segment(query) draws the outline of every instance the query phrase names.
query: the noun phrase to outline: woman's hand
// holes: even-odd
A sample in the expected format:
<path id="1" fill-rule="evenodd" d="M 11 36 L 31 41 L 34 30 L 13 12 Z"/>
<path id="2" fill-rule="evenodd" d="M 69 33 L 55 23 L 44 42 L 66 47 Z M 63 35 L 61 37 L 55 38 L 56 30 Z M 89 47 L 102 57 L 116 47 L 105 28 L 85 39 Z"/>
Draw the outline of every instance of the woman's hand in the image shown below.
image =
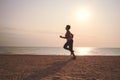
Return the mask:
<path id="1" fill-rule="evenodd" d="M 60 38 L 64 38 L 61 36 L 60 34 Z"/>

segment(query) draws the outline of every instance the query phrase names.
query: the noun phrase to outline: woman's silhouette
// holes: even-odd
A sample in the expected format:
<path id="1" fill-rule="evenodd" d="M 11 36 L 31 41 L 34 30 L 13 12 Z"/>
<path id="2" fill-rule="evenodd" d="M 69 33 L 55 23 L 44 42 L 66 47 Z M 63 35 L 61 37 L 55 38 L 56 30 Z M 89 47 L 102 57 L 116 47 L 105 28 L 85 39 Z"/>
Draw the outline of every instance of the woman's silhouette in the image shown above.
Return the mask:
<path id="1" fill-rule="evenodd" d="M 71 29 L 70 25 L 66 25 L 66 29 L 65 27 L 66 31 L 66 32 L 65 36 L 61 36 L 59 37 L 67 40 L 67 41 L 64 45 L 64 47 L 63 48 L 70 51 L 72 56 L 73 56 L 73 59 L 76 59 L 76 57 L 74 53 L 73 46 L 73 35 L 70 31 L 70 27 Z"/>

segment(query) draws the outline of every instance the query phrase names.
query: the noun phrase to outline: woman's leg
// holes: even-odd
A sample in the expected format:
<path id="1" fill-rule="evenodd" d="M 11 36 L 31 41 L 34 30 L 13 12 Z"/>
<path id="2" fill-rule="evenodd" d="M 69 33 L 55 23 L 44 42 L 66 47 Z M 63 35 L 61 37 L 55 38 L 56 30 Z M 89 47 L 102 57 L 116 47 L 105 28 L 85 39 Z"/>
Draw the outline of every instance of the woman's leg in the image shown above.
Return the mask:
<path id="1" fill-rule="evenodd" d="M 76 57 L 74 53 L 73 46 L 73 40 L 71 40 L 69 46 L 69 50 L 70 48 L 71 55 L 73 55 L 73 59 L 76 59 Z"/>
<path id="2" fill-rule="evenodd" d="M 73 41 L 72 39 L 69 43 L 69 49 L 72 54 L 74 52 L 73 47 Z"/>
<path id="3" fill-rule="evenodd" d="M 68 41 L 64 44 L 63 48 L 67 50 L 69 50 L 69 42 Z"/>

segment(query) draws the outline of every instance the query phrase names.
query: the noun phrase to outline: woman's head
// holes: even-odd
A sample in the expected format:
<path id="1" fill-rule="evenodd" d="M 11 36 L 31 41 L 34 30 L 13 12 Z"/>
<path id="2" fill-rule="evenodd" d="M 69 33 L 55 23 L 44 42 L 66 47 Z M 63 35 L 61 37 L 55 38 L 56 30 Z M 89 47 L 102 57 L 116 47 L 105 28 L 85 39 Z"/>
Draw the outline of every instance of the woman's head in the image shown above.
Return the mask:
<path id="1" fill-rule="evenodd" d="M 66 30 L 69 30 L 71 28 L 70 25 L 66 25 Z"/>

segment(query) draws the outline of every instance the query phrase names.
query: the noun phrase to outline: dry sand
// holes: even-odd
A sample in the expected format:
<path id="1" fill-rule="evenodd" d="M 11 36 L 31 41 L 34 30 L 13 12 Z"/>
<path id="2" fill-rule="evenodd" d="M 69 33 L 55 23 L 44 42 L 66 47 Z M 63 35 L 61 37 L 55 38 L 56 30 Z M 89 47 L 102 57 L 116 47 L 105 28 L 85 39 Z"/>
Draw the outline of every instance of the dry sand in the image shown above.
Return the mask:
<path id="1" fill-rule="evenodd" d="M 35 56 L 29 55 L 0 55 L 0 80 L 120 80 L 120 56 L 80 56 L 75 60 L 73 60 L 69 57 L 71 56 L 43 56 L 33 55 Z"/>

